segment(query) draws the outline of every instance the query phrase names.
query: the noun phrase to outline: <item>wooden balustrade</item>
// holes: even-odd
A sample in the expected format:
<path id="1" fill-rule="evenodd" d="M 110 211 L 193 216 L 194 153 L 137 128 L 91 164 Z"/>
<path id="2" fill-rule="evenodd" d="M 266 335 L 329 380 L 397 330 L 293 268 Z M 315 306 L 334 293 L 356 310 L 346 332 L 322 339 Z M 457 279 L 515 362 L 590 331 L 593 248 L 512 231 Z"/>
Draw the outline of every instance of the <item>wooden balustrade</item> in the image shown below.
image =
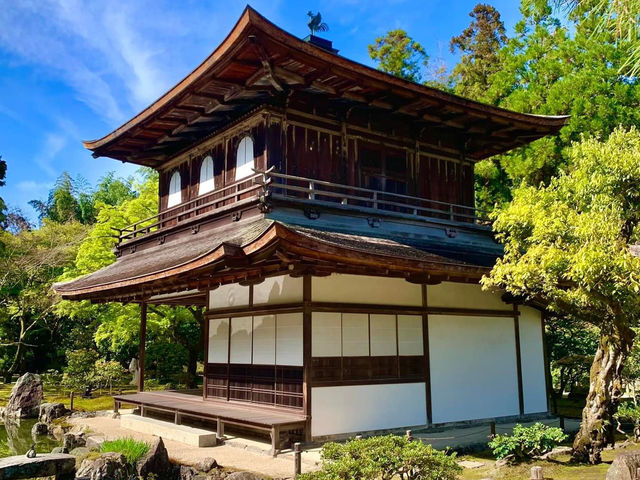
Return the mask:
<path id="1" fill-rule="evenodd" d="M 198 217 L 204 217 L 216 212 L 221 208 L 253 201 L 261 195 L 271 198 L 330 206 L 334 205 L 344 209 L 365 211 L 370 213 L 376 211 L 384 215 L 399 216 L 417 219 L 433 218 L 453 222 L 488 225 L 490 223 L 487 217 L 480 214 L 474 207 L 412 196 L 334 183 L 326 181 L 279 173 L 271 169 L 264 171 L 256 170 L 254 175 L 241 180 L 197 198 L 163 211 L 139 221 L 122 229 L 117 229 L 119 242 L 126 242 Z"/>

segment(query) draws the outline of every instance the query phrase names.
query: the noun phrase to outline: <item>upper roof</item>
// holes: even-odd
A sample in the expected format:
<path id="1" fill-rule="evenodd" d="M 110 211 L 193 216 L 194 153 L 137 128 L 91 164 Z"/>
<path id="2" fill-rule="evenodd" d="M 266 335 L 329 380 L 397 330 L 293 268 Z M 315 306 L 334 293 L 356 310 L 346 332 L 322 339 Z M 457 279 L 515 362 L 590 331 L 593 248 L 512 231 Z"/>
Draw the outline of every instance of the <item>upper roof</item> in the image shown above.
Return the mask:
<path id="1" fill-rule="evenodd" d="M 409 117 L 427 126 L 435 126 L 465 133 L 467 139 L 466 152 L 468 158 L 476 160 L 507 151 L 559 130 L 567 121 L 568 116 L 544 116 L 518 113 L 467 99 L 433 88 L 402 79 L 355 62 L 300 39 L 281 29 L 247 6 L 231 32 L 206 60 L 180 82 L 143 111 L 103 138 L 84 142 L 85 147 L 94 152 L 94 156 L 105 156 L 147 166 L 158 167 L 167 159 L 262 104 L 270 102 L 289 91 L 296 90 L 323 96 L 346 109 L 353 105 L 361 105 Z"/>

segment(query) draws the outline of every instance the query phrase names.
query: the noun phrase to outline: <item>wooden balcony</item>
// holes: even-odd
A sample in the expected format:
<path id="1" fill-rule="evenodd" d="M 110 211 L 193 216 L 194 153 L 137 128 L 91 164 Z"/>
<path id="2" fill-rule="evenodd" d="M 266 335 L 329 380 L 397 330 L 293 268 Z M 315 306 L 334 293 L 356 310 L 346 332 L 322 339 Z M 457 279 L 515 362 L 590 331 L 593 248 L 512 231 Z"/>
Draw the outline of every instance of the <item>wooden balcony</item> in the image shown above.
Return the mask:
<path id="1" fill-rule="evenodd" d="M 412 196 L 392 193 L 279 173 L 271 169 L 266 171 L 256 171 L 254 175 L 197 198 L 144 219 L 122 229 L 117 229 L 120 244 L 163 230 L 184 224 L 196 222 L 212 215 L 234 210 L 252 203 L 277 201 L 304 205 L 310 208 L 324 207 L 375 215 L 396 217 L 414 220 L 439 220 L 448 223 L 463 224 L 469 226 L 490 226 L 490 220 L 473 207 Z"/>

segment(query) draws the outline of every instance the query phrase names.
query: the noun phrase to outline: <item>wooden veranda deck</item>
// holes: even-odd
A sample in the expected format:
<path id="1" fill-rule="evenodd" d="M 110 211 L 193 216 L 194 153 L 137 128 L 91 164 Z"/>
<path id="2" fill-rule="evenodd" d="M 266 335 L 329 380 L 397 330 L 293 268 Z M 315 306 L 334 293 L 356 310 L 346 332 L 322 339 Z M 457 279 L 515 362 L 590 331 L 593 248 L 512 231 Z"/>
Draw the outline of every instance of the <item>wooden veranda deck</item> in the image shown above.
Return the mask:
<path id="1" fill-rule="evenodd" d="M 221 440 L 224 436 L 224 428 L 225 424 L 240 426 L 270 433 L 272 446 L 272 454 L 276 456 L 280 448 L 280 433 L 307 428 L 307 417 L 300 412 L 250 405 L 246 405 L 218 400 L 205 400 L 199 396 L 171 391 L 158 391 L 114 396 L 114 411 L 118 411 L 122 404 L 131 404 L 140 406 L 142 417 L 150 411 L 157 411 L 174 414 L 174 422 L 180 425 L 182 417 L 189 417 L 215 421 L 217 425 L 217 437 Z"/>

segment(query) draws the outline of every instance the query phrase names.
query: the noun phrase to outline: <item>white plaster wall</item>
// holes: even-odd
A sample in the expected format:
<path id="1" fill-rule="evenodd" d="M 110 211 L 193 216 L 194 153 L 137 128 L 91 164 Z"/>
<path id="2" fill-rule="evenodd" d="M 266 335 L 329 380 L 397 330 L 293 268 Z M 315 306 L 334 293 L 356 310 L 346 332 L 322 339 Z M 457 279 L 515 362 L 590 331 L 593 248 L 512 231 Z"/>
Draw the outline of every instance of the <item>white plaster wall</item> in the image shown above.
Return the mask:
<path id="1" fill-rule="evenodd" d="M 469 284 L 450 282 L 443 282 L 439 284 L 427 286 L 427 303 L 429 307 L 467 308 L 484 309 L 499 309 L 510 310 L 512 307 L 501 301 L 501 293 L 484 292 L 479 284 Z"/>
<path id="2" fill-rule="evenodd" d="M 411 284 L 403 279 L 343 274 L 333 274 L 326 277 L 312 277 L 312 300 L 318 302 L 334 302 L 415 306 L 422 306 L 421 285 Z"/>
<path id="3" fill-rule="evenodd" d="M 441 315 L 429 315 L 429 343 L 433 423 L 439 423 L 514 415 L 519 414 L 514 324 L 513 318 L 496 318 Z"/>
<path id="4" fill-rule="evenodd" d="M 312 356 L 317 357 L 333 357 L 342 355 L 341 326 L 341 314 L 332 312 L 312 312 Z"/>
<path id="5" fill-rule="evenodd" d="M 235 317 L 231 319 L 231 336 L 229 341 L 230 351 L 229 357 L 230 363 L 247 364 L 251 364 L 252 350 L 252 317 Z"/>
<path id="6" fill-rule="evenodd" d="M 286 275 L 279 276 L 266 278 L 262 283 L 254 285 L 253 298 L 254 305 L 267 304 L 281 304 L 298 302 L 302 302 L 303 298 L 303 277 L 296 278 Z"/>
<path id="7" fill-rule="evenodd" d="M 303 314 L 301 313 L 282 314 L 278 314 L 276 320 L 277 329 L 276 338 L 276 362 L 278 365 L 299 366 L 303 366 Z"/>
<path id="8" fill-rule="evenodd" d="M 232 284 L 223 285 L 214 290 L 210 290 L 209 303 L 209 309 L 215 309 L 232 307 L 245 306 L 249 305 L 249 286 L 242 286 L 236 283 Z"/>
<path id="9" fill-rule="evenodd" d="M 208 363 L 228 363 L 228 345 L 229 325 L 229 321 L 228 317 L 223 319 L 213 319 L 209 320 L 209 331 L 208 354 Z"/>
<path id="10" fill-rule="evenodd" d="M 253 317 L 253 364 L 264 365 L 274 365 L 276 354 L 276 315 L 265 315 L 263 316 L 257 316 Z"/>
<path id="11" fill-rule="evenodd" d="M 342 314 L 342 342 L 343 356 L 369 356 L 369 320 L 367 314 Z"/>
<path id="12" fill-rule="evenodd" d="M 398 343 L 399 355 L 403 356 L 422 355 L 424 351 L 423 346 L 422 316 L 414 315 L 398 315 Z"/>
<path id="13" fill-rule="evenodd" d="M 312 436 L 318 436 L 360 432 L 374 430 L 406 427 L 426 424 L 426 396 L 424 383 L 410 383 L 406 384 L 369 385 L 357 386 L 321 387 L 312 388 L 311 402 L 312 414 L 311 424 Z"/>
<path id="14" fill-rule="evenodd" d="M 371 314 L 370 317 L 371 356 L 392 356 L 397 355 L 396 322 L 396 315 Z"/>
<path id="15" fill-rule="evenodd" d="M 519 310 L 521 313 L 519 321 L 521 355 L 524 403 L 524 413 L 530 413 L 547 412 L 547 406 L 545 370 L 541 320 L 541 313 L 537 310 L 530 307 L 520 306 Z"/>

